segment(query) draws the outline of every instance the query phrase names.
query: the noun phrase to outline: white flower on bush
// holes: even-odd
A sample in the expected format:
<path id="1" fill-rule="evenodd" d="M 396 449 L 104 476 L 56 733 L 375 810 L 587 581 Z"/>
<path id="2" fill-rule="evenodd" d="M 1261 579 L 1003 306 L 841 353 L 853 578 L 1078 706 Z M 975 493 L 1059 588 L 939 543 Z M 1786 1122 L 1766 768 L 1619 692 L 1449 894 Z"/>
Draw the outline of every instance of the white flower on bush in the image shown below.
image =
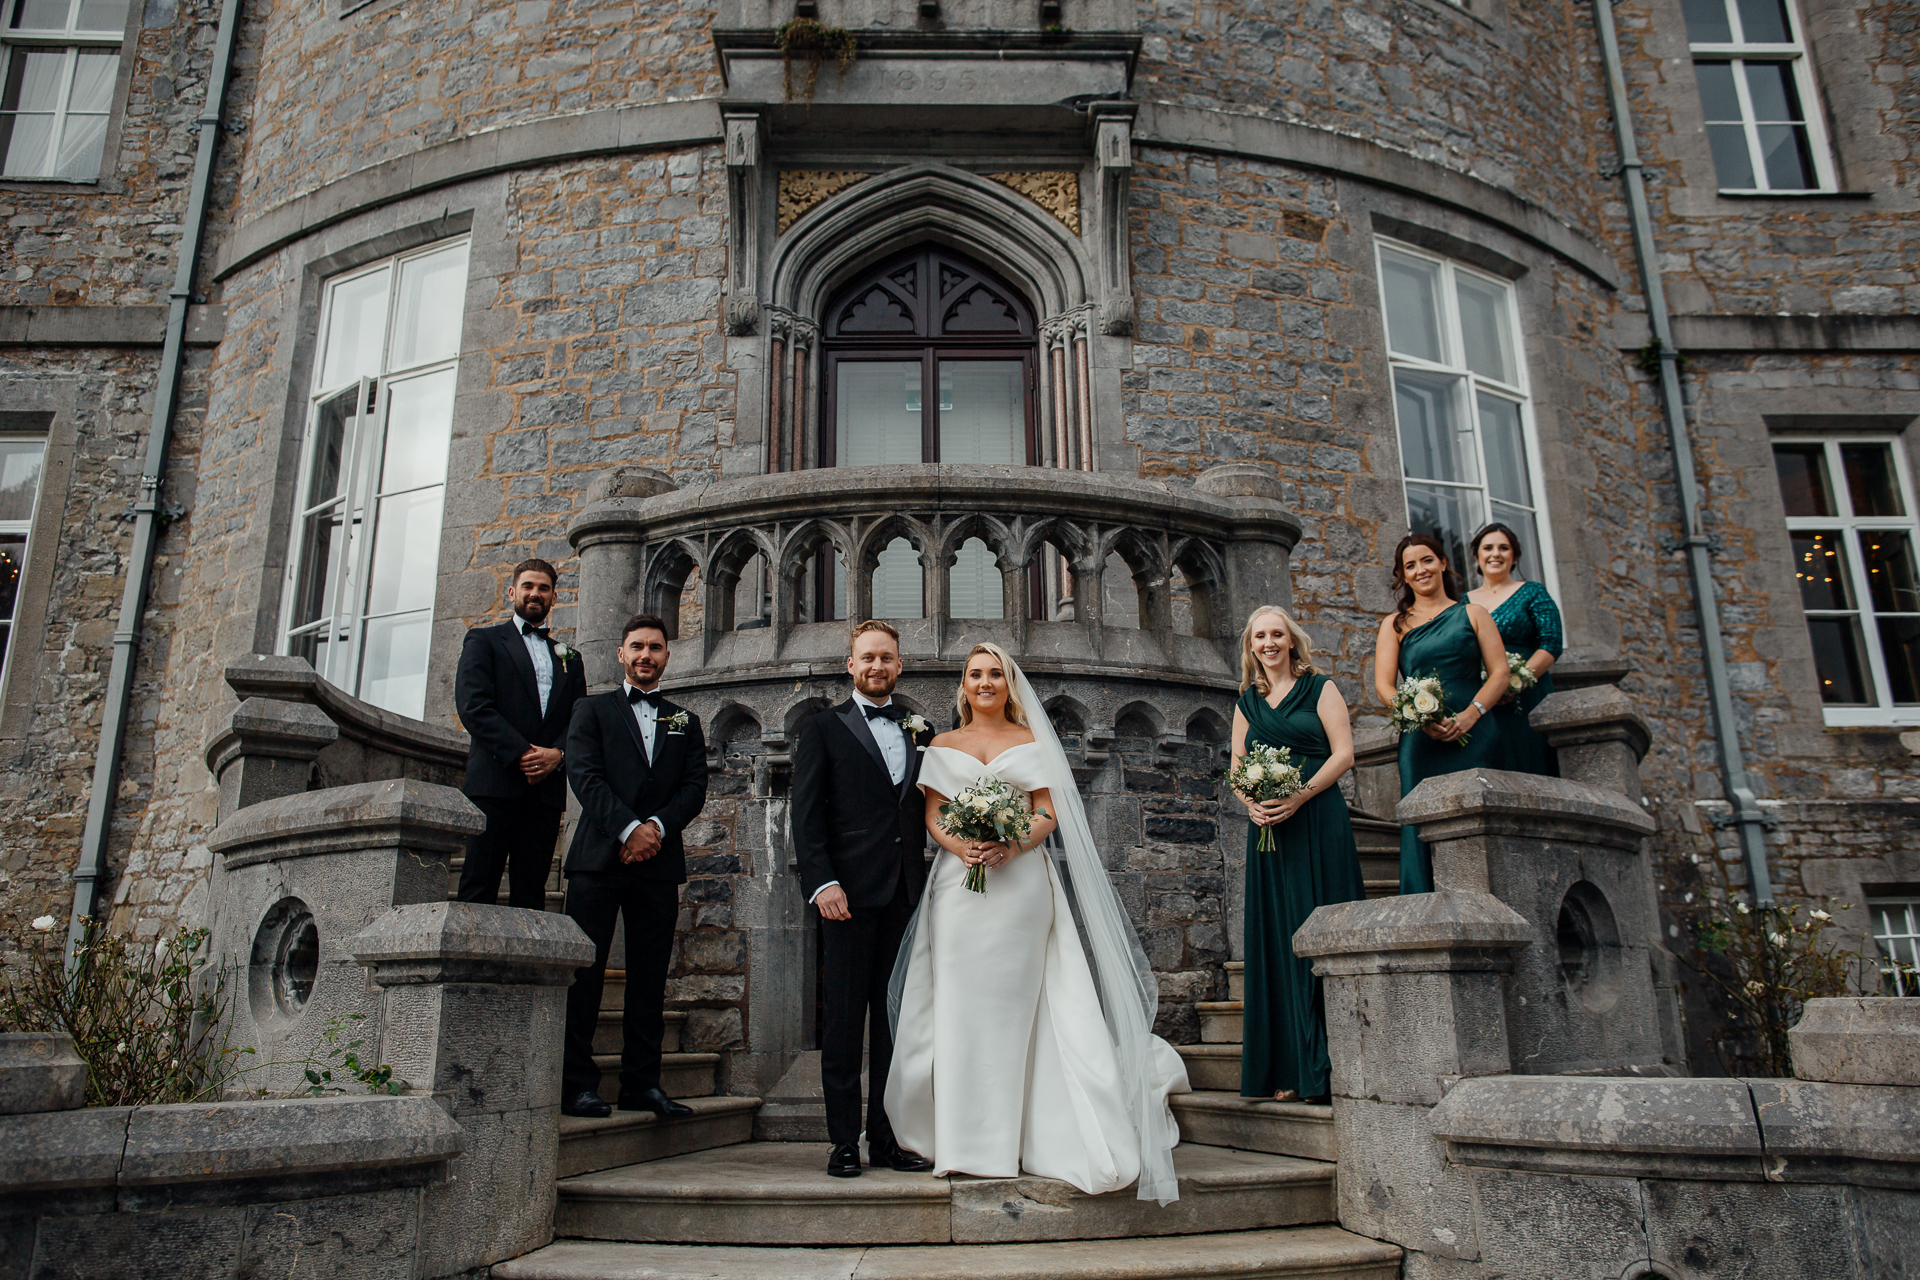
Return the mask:
<path id="1" fill-rule="evenodd" d="M 1439 699 L 1429 692 L 1423 691 L 1416 694 L 1413 699 L 1413 707 L 1420 714 L 1424 716 L 1437 713 L 1440 707 Z"/>
<path id="2" fill-rule="evenodd" d="M 1823 910 L 1815 909 L 1810 914 L 1812 919 L 1825 923 L 1832 920 L 1832 915 Z"/>
<path id="3" fill-rule="evenodd" d="M 1748 994 L 1757 995 L 1765 990 L 1764 984 L 1756 980 L 1751 980 L 1745 984 L 1745 990 Z"/>
<path id="4" fill-rule="evenodd" d="M 44 915 L 31 920 L 31 928 L 40 932 L 49 932 L 55 927 L 56 919 L 53 915 Z"/>
<path id="5" fill-rule="evenodd" d="M 1769 931 L 1767 935 L 1770 944 L 1776 947 L 1784 947 L 1787 941 L 1786 937 L 1775 931 Z"/>
<path id="6" fill-rule="evenodd" d="M 1741 915 L 1749 914 L 1749 909 L 1744 902 L 1735 902 L 1735 908 Z"/>

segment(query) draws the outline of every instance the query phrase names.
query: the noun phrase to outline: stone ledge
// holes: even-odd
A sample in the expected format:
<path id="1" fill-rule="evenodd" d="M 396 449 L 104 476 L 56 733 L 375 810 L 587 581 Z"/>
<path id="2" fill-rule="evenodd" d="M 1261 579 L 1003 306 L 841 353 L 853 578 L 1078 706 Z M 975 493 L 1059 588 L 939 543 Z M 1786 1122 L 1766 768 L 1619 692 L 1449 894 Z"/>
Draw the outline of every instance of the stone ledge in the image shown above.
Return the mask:
<path id="1" fill-rule="evenodd" d="M 169 307 L 165 304 L 137 304 L 129 305 L 0 305 L 0 346 L 131 347 L 160 347 L 164 343 Z M 187 346 L 215 346 L 225 337 L 226 317 L 224 304 L 189 305 L 184 338 Z"/>
<path id="2" fill-rule="evenodd" d="M 265 801 L 238 811 L 209 834 L 207 845 L 225 856 L 229 869 L 261 861 L 388 846 L 452 854 L 464 850 L 467 836 L 484 830 L 485 819 L 466 797 L 452 788 L 410 780 L 393 780 L 336 787 Z"/>
<path id="3" fill-rule="evenodd" d="M 1920 1089 L 1885 1085 L 1860 1085 L 1770 1079 L 1741 1081 L 1750 1091 L 1768 1161 L 1769 1181 L 1842 1183 L 1920 1191 Z"/>
<path id="4" fill-rule="evenodd" d="M 570 985 L 575 970 L 593 961 L 594 946 L 574 919 L 556 913 L 462 902 L 430 902 L 397 906 L 346 943 L 356 962 L 373 968 L 373 982 L 382 987 L 453 982 L 559 986 Z"/>
<path id="5" fill-rule="evenodd" d="M 1490 769 L 1472 769 L 1425 779 L 1397 805 L 1397 816 L 1402 824 L 1420 826 L 1422 838 L 1432 843 L 1476 835 L 1513 835 L 1533 839 L 1559 839 L 1637 850 L 1641 841 L 1658 829 L 1654 819 L 1617 792 L 1573 781 Z"/>
<path id="6" fill-rule="evenodd" d="M 73 1110 L 84 1106 L 87 1075 L 86 1063 L 75 1053 L 72 1037 L 64 1033 L 17 1032 L 0 1034 L 0 1116 Z"/>
<path id="7" fill-rule="evenodd" d="M 442 727 L 393 713 L 354 697 L 324 679 L 302 658 L 252 653 L 229 664 L 224 671 L 225 682 L 242 699 L 260 698 L 316 705 L 336 723 L 340 736 L 392 756 L 460 770 L 465 770 L 470 740 L 463 731 Z"/>
<path id="8" fill-rule="evenodd" d="M 1432 1134 L 1446 1142 L 1451 1161 L 1475 1167 L 1606 1177 L 1676 1177 L 1758 1182 L 1766 1179 L 1763 1143 L 1747 1086 L 1740 1081 L 1703 1079 L 1657 1080 L 1592 1077 L 1506 1076 L 1465 1079 L 1449 1090 L 1428 1118 Z"/>
<path id="9" fill-rule="evenodd" d="M 1295 955 L 1317 959 L 1316 973 L 1412 971 L 1499 967 L 1511 950 L 1531 944 L 1533 929 L 1525 919 L 1492 895 L 1444 890 L 1434 892 L 1329 905 L 1318 907 L 1292 938 Z"/>
<path id="10" fill-rule="evenodd" d="M 1723 351 L 1727 352 L 1920 351 L 1920 316 L 1909 314 L 1883 315 L 1842 313 L 1786 315 L 1690 314 L 1671 317 L 1675 344 L 1681 352 Z M 1614 320 L 1614 343 L 1620 350 L 1640 350 L 1650 340 L 1650 327 L 1643 313 L 1623 313 Z"/>
<path id="11" fill-rule="evenodd" d="M 1800 1080 L 1873 1085 L 1920 1086 L 1920 1000 L 1895 997 L 1843 997 L 1808 1000 L 1801 1020 L 1788 1031 L 1794 1073 Z"/>

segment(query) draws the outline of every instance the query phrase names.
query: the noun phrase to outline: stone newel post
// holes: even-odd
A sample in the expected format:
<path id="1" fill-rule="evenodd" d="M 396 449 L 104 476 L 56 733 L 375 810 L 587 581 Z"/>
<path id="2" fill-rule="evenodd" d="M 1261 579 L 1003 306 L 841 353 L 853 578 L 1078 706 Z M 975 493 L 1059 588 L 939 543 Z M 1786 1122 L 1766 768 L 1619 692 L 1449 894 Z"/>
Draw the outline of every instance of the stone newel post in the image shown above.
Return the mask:
<path id="1" fill-rule="evenodd" d="M 1611 684 L 1559 691 L 1546 697 L 1529 716 L 1530 726 L 1547 738 L 1557 753 L 1562 777 L 1623 794 L 1637 803 L 1643 794 L 1637 767 L 1650 746 L 1650 733 L 1629 695 Z"/>
<path id="2" fill-rule="evenodd" d="M 1534 932 L 1520 916 L 1490 894 L 1445 891 L 1319 907 L 1293 937 L 1295 954 L 1314 959 L 1315 972 L 1323 977 L 1339 1167 L 1336 1180 L 1340 1221 L 1348 1230 L 1430 1253 L 1471 1260 L 1479 1256 L 1471 1187 L 1465 1173 L 1446 1164 L 1443 1145 L 1428 1132 L 1428 1116 L 1446 1088 L 1462 1077 L 1508 1074 L 1510 1061 L 1505 988 L 1514 950 L 1528 946 Z"/>
<path id="3" fill-rule="evenodd" d="M 413 1089 L 439 1098 L 465 1133 L 465 1150 L 446 1184 L 428 1189 L 420 1232 L 421 1275 L 457 1275 L 544 1246 L 552 1239 L 566 986 L 577 968 L 592 961 L 593 944 L 571 919 L 554 913 L 441 901 L 398 907 L 351 939 L 351 951 L 382 990 L 378 1058 Z"/>

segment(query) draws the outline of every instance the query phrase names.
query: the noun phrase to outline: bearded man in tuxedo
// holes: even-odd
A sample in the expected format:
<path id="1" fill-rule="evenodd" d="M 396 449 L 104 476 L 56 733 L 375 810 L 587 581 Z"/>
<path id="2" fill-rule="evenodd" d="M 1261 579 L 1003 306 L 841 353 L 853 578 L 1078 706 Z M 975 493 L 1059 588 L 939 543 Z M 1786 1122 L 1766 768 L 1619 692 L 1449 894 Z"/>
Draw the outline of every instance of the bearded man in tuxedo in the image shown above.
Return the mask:
<path id="1" fill-rule="evenodd" d="M 617 654 L 625 677 L 622 687 L 586 698 L 578 705 L 567 740 L 568 779 L 582 809 L 565 865 L 568 881 L 566 911 L 596 945 L 594 963 L 577 971 L 568 995 L 561 1112 L 574 1116 L 605 1117 L 612 1110 L 598 1093 L 599 1071 L 592 1059 L 605 973 L 617 919 L 624 915 L 627 981 L 618 1108 L 651 1111 L 663 1118 L 691 1114 L 691 1109 L 667 1096 L 660 1086 L 664 991 L 678 911 L 679 886 L 687 881 L 682 831 L 703 810 L 707 785 L 706 752 L 700 718 L 661 696 L 657 688 L 671 658 L 663 621 L 652 614 L 628 619 Z"/>
<path id="2" fill-rule="evenodd" d="M 853 628 L 848 668 L 855 686 L 851 699 L 800 722 L 794 742 L 790 821 L 803 892 L 821 915 L 823 1013 L 821 1071 L 830 1142 L 829 1175 L 859 1177 L 862 1042 L 865 1031 L 868 1092 L 866 1127 L 869 1163 L 911 1173 L 931 1170 L 931 1161 L 896 1144 L 883 1104 L 893 1045 L 887 1010 L 887 987 L 908 921 L 926 881 L 924 800 L 914 784 L 932 727 L 891 698 L 902 669 L 897 630 L 883 621 L 866 621 Z"/>
<path id="3" fill-rule="evenodd" d="M 469 840 L 457 893 L 458 901 L 495 904 L 503 869 L 508 874 L 510 907 L 544 910 L 545 888 L 566 803 L 562 746 L 576 702 L 587 694 L 583 665 L 576 651 L 550 640 L 547 621 L 555 600 L 557 572 L 549 562 L 532 558 L 515 566 L 508 597 L 515 616 L 503 623 L 467 631 L 455 679 L 457 709 L 471 742 L 463 791 L 486 816 L 486 828 Z"/>

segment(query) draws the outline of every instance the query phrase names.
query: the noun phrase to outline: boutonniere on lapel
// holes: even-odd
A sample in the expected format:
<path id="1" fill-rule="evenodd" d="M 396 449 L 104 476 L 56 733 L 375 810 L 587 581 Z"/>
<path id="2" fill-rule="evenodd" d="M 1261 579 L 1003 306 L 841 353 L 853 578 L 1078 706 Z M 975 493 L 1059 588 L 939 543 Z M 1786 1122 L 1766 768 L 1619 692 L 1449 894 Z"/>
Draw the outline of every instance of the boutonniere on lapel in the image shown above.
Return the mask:
<path id="1" fill-rule="evenodd" d="M 666 727 L 668 734 L 684 734 L 688 728 L 690 723 L 689 713 L 682 709 L 669 716 L 662 717 L 659 722 Z"/>
<path id="2" fill-rule="evenodd" d="M 569 662 L 575 655 L 575 651 L 564 644 L 556 642 L 552 647 L 552 653 L 555 661 L 559 668 L 564 671 L 567 667 Z"/>
<path id="3" fill-rule="evenodd" d="M 910 737 L 916 739 L 931 729 L 930 723 L 923 717 L 917 714 L 910 714 L 901 721 L 902 726 L 908 733 Z M 917 750 L 925 752 L 926 746 L 916 743 Z"/>

